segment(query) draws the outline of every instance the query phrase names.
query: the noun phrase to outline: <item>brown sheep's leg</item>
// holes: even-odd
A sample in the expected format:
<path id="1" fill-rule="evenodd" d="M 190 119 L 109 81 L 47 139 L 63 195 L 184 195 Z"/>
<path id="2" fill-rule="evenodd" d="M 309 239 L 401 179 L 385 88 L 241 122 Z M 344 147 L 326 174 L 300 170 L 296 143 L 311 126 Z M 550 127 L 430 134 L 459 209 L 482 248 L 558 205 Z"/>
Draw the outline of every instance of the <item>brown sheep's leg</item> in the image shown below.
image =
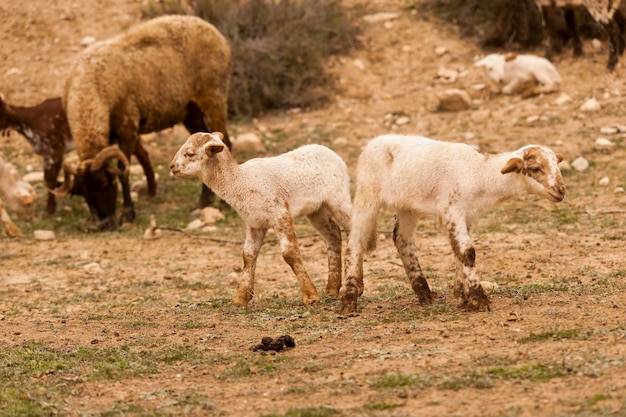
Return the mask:
<path id="1" fill-rule="evenodd" d="M 328 255 L 328 278 L 326 290 L 326 295 L 331 296 L 337 296 L 341 287 L 341 274 L 342 262 L 341 258 L 342 250 L 342 245 L 341 230 L 337 224 L 333 221 L 324 205 L 319 211 L 307 216 L 314 228 L 320 233 L 326 244 Z"/>
<path id="2" fill-rule="evenodd" d="M 420 266 L 416 253 L 417 251 L 415 246 L 413 234 L 415 230 L 417 219 L 415 214 L 408 211 L 398 211 L 396 215 L 396 220 L 393 232 L 393 240 L 403 264 L 413 290 L 417 296 L 420 304 L 424 305 L 431 304 L 433 300 L 433 296 Z"/>
<path id="3" fill-rule="evenodd" d="M 48 189 L 56 189 L 59 184 L 58 183 L 57 178 L 62 166 L 62 157 L 54 160 L 46 157 L 44 160 L 44 179 Z M 56 212 L 56 199 L 55 195 L 48 191 L 46 206 L 43 213 L 43 217 L 46 218 L 52 215 Z"/>
<path id="4" fill-rule="evenodd" d="M 148 152 L 147 152 L 140 141 L 138 141 L 135 148 L 134 153 L 143 169 L 146 178 L 147 184 L 147 191 L 149 196 L 151 197 L 155 196 L 157 186 L 153 169 Z"/>
<path id="5" fill-rule="evenodd" d="M 280 244 L 283 258 L 291 268 L 295 275 L 299 283 L 303 301 L 306 306 L 317 304 L 320 299 L 316 289 L 307 272 L 302 261 L 302 256 L 297 241 L 293 219 L 286 208 L 284 212 L 274 225 L 274 229 L 278 237 Z"/>
<path id="6" fill-rule="evenodd" d="M 199 132 L 213 132 L 217 131 L 224 134 L 223 142 L 230 150 L 232 146 L 226 127 L 226 105 L 220 103 L 216 100 L 207 98 L 205 103 L 198 103 L 190 102 L 187 106 L 187 112 L 183 122 L 188 131 L 192 134 Z M 201 195 L 198 204 L 199 208 L 207 207 L 212 205 L 215 199 L 214 193 L 204 184 L 202 184 Z M 221 205 L 223 209 L 229 209 L 228 204 L 222 201 Z M 210 122 L 211 126 L 206 125 L 208 119 Z"/>
<path id="7" fill-rule="evenodd" d="M 243 264 L 242 281 L 239 287 L 236 295 L 232 301 L 232 304 L 238 306 L 246 306 L 253 297 L 254 293 L 254 288 L 256 261 L 266 233 L 267 229 L 260 229 L 247 226 L 246 235 L 246 239 L 243 250 Z"/>
<path id="8" fill-rule="evenodd" d="M 615 18 L 610 20 L 608 24 L 604 25 L 606 31 L 607 31 L 609 39 L 609 58 L 608 62 L 607 67 L 610 71 L 614 70 L 619 58 L 618 54 L 620 49 L 620 28 Z"/>
<path id="9" fill-rule="evenodd" d="M 480 310 L 490 310 L 489 300 L 485 293 L 475 272 L 475 250 L 470 236 L 468 227 L 463 217 L 448 211 L 442 217 L 447 230 L 450 243 L 453 251 L 459 263 L 459 268 L 454 291 L 455 295 L 460 299 L 462 304 Z"/>

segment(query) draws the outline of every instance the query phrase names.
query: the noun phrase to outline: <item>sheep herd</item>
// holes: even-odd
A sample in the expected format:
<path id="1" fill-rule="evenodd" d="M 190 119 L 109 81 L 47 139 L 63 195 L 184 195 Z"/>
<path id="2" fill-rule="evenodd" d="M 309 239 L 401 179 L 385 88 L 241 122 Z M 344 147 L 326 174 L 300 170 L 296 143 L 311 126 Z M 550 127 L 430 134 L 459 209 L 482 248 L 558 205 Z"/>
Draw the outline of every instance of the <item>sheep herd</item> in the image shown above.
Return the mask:
<path id="1" fill-rule="evenodd" d="M 558 164 L 564 157 L 541 145 L 528 145 L 514 151 L 493 155 L 480 153 L 468 145 L 406 135 L 381 135 L 371 140 L 358 159 L 354 201 L 350 194 L 350 178 L 344 160 L 329 148 L 312 143 L 276 157 L 256 158 L 239 165 L 232 156 L 226 124 L 228 95 L 232 65 L 229 43 L 213 26 L 200 18 L 187 16 L 165 16 L 139 24 L 122 35 L 91 45 L 75 60 L 62 97 L 41 104 L 39 108 L 18 108 L 1 101 L 0 129 L 15 129 L 28 139 L 35 152 L 44 158 L 45 180 L 50 193 L 44 215 L 55 213 L 54 197 L 70 193 L 82 195 L 89 208 L 91 225 L 98 230 L 111 230 L 135 218 L 128 177 L 131 154 L 136 156 L 144 169 L 151 195 L 157 190 L 149 155 L 141 145 L 140 134 L 158 131 L 182 122 L 191 134 L 172 159 L 169 170 L 177 178 L 198 178 L 203 186 L 199 207 L 212 205 L 212 191 L 235 210 L 246 223 L 242 279 L 232 304 L 244 307 L 253 299 L 256 261 L 268 228 L 276 231 L 283 258 L 298 279 L 304 305 L 315 305 L 320 299 L 304 265 L 296 237 L 294 219 L 305 216 L 326 242 L 328 257 L 327 296 L 340 296 L 342 314 L 356 313 L 358 297 L 364 292 L 363 263 L 365 255 L 376 247 L 376 219 L 383 204 L 395 212 L 393 240 L 410 283 L 421 305 L 433 302 L 433 295 L 417 258 L 414 231 L 420 215 L 434 215 L 446 231 L 459 268 L 454 293 L 463 305 L 482 310 L 490 307 L 475 270 L 475 251 L 469 230 L 483 212 L 512 197 L 533 194 L 553 202 L 563 201 L 566 191 Z M 515 59 L 495 56 L 480 63 L 498 76 L 509 94 L 517 88 L 522 71 L 507 64 Z M 17 213 L 19 207 L 31 206 L 35 195 L 27 190 L 21 205 L 14 206 L 16 189 L 23 191 L 11 174 L 2 174 L 0 189 L 9 209 Z M 520 57 L 517 62 L 528 61 L 543 71 L 520 81 L 543 84 L 538 93 L 552 90 L 560 79 L 544 61 Z M 19 236 L 19 229 L 12 223 L 0 200 L 3 231 L 10 236 Z M 75 146 L 79 161 L 75 164 L 61 163 L 64 155 Z M 117 184 L 120 180 L 124 203 L 121 215 L 116 215 Z M 342 228 L 348 238 L 342 267 Z M 62 184 L 56 181 L 62 164 L 66 176 Z M 501 79 L 515 72 L 512 80 Z M 7 164 L 0 158 L 0 170 Z"/>

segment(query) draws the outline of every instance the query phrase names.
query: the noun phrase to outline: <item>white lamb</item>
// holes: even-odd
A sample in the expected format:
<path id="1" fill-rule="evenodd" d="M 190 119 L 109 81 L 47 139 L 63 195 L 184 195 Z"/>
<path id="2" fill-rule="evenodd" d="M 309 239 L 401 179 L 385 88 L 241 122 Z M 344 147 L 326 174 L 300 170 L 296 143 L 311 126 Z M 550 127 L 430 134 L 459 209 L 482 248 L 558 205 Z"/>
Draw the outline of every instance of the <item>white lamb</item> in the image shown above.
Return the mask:
<path id="1" fill-rule="evenodd" d="M 358 159 L 356 191 L 352 215 L 352 226 L 346 253 L 345 286 L 342 297 L 342 314 L 355 313 L 358 297 L 363 293 L 363 253 L 375 249 L 377 214 L 383 203 L 397 212 L 393 239 L 413 289 L 422 305 L 432 303 L 432 294 L 419 264 L 413 235 L 418 217 L 424 214 L 435 214 L 447 232 L 451 246 L 460 266 L 454 293 L 464 304 L 481 310 L 489 308 L 489 301 L 475 272 L 475 253 L 469 229 L 480 215 L 503 201 L 515 196 L 534 194 L 554 202 L 563 201 L 566 191 L 558 165 L 563 156 L 543 146 L 529 145 L 512 152 L 492 155 L 481 154 L 467 144 L 443 142 L 418 136 L 384 135 L 371 140 Z"/>
<path id="2" fill-rule="evenodd" d="M 294 218 L 305 216 L 325 240 L 328 250 L 328 280 L 326 290 L 326 295 L 338 295 L 341 284 L 341 230 L 337 223 L 349 234 L 351 205 L 347 167 L 342 159 L 330 149 L 320 145 L 307 145 L 279 156 L 267 158 L 256 158 L 239 165 L 225 146 L 222 133 L 196 133 L 190 136 L 173 158 L 170 169 L 174 176 L 181 178 L 198 178 L 221 198 L 233 207 L 246 222 L 246 238 L 243 250 L 243 279 L 233 300 L 233 305 L 244 306 L 253 298 L 256 261 L 267 230 L 273 228 L 279 239 L 283 258 L 294 272 L 299 283 L 304 304 L 310 305 L 319 302 L 319 296 L 304 266 L 295 233 Z"/>
<path id="3" fill-rule="evenodd" d="M 507 95 L 514 94 L 520 94 L 527 96 L 558 91 L 561 81 L 561 77 L 554 65 L 545 58 L 533 55 L 501 54 L 491 54 L 473 64 L 478 67 L 484 67 L 493 85 L 496 92 L 500 92 Z"/>

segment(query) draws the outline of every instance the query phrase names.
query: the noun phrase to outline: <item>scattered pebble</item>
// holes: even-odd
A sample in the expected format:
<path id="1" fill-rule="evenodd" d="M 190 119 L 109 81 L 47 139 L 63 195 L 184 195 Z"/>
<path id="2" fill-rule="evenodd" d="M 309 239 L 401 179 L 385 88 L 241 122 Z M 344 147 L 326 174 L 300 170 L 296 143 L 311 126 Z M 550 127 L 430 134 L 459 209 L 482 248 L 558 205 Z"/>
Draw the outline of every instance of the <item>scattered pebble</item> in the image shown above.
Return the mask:
<path id="1" fill-rule="evenodd" d="M 219 221 L 225 218 L 222 212 L 218 209 L 214 207 L 206 207 L 201 210 L 200 216 L 201 214 L 201 219 L 204 225 L 213 225 Z"/>
<path id="2" fill-rule="evenodd" d="M 203 223 L 202 219 L 196 219 L 192 221 L 186 226 L 186 230 L 196 230 L 202 228 L 204 225 L 204 221 Z"/>
<path id="3" fill-rule="evenodd" d="M 600 104 L 595 98 L 591 98 L 586 101 L 579 109 L 580 111 L 587 112 L 595 112 L 600 110 L 601 109 L 601 105 Z"/>
<path id="4" fill-rule="evenodd" d="M 436 108 L 439 111 L 456 111 L 467 110 L 472 106 L 472 102 L 471 98 L 467 92 L 463 90 L 459 89 L 448 89 L 438 95 L 438 102 Z"/>
<path id="5" fill-rule="evenodd" d="M 589 168 L 589 163 L 586 158 L 585 158 L 581 156 L 577 158 L 571 163 L 572 168 L 580 172 L 580 171 L 584 171 Z"/>
<path id="6" fill-rule="evenodd" d="M 51 240 L 55 240 L 55 234 L 53 231 L 47 230 L 35 230 L 34 233 L 34 237 L 36 240 L 47 241 Z"/>
<path id="7" fill-rule="evenodd" d="M 595 142 L 595 148 L 598 150 L 605 150 L 609 151 L 613 149 L 615 145 L 613 142 L 608 139 L 604 138 L 597 138 Z"/>
<path id="8" fill-rule="evenodd" d="M 370 14 L 363 17 L 363 20 L 367 23 L 378 23 L 396 19 L 399 17 L 398 13 L 392 12 L 379 12 L 381 13 Z"/>
<path id="9" fill-rule="evenodd" d="M 600 179 L 598 183 L 601 186 L 608 186 L 610 182 L 610 179 L 608 177 L 604 177 Z"/>
<path id="10" fill-rule="evenodd" d="M 236 154 L 237 153 L 262 153 L 267 152 L 261 140 L 257 134 L 251 132 L 238 135 L 232 142 L 232 152 Z"/>
<path id="11" fill-rule="evenodd" d="M 95 262 L 84 265 L 84 267 L 83 267 L 86 272 L 90 274 L 98 274 L 102 272 L 102 268 L 101 267 L 98 263 Z"/>

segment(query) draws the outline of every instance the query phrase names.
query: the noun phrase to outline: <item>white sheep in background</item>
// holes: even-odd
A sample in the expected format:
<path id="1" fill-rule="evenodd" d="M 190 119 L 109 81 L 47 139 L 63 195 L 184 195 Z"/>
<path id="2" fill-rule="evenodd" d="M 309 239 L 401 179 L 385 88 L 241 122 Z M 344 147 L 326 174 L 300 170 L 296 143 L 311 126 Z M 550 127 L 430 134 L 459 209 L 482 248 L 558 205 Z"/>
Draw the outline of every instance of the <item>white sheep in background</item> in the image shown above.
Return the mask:
<path id="1" fill-rule="evenodd" d="M 256 158 L 239 165 L 225 146 L 220 131 L 213 134 L 199 133 L 191 135 L 178 151 L 171 162 L 170 170 L 177 178 L 198 178 L 221 198 L 233 207 L 246 222 L 246 238 L 243 250 L 243 279 L 233 300 L 233 305 L 244 306 L 253 298 L 256 261 L 267 230 L 273 228 L 279 240 L 283 257 L 295 274 L 299 283 L 304 304 L 310 305 L 319 302 L 319 296 L 304 266 L 295 233 L 294 218 L 305 216 L 326 242 L 328 250 L 328 280 L 326 290 L 327 295 L 338 295 L 341 284 L 341 226 L 349 234 L 351 205 L 348 174 L 346 164 L 336 153 L 321 145 L 307 145 L 276 157 Z"/>
<path id="2" fill-rule="evenodd" d="M 351 231 L 346 252 L 345 286 L 342 297 L 342 314 L 355 313 L 358 297 L 363 293 L 363 256 L 376 247 L 376 228 L 378 211 L 384 203 L 396 211 L 393 239 L 413 289 L 422 305 L 432 303 L 432 294 L 419 264 L 413 235 L 418 217 L 423 214 L 434 214 L 446 229 L 452 249 L 460 267 L 454 292 L 464 304 L 481 310 L 489 308 L 489 301 L 482 288 L 474 269 L 475 255 L 470 229 L 479 215 L 511 197 L 532 194 L 557 202 L 564 200 L 566 190 L 558 165 L 563 157 L 542 146 L 529 145 L 512 152 L 491 155 L 479 153 L 467 144 L 443 142 L 418 136 L 384 135 L 371 140 L 358 159 L 356 190 L 353 206 Z"/>
<path id="3" fill-rule="evenodd" d="M 493 85 L 496 92 L 500 92 L 507 95 L 514 94 L 520 94 L 527 96 L 558 91 L 561 81 L 561 77 L 554 65 L 545 58 L 533 55 L 501 54 L 490 54 L 473 64 L 477 67 L 484 67 Z"/>
<path id="4" fill-rule="evenodd" d="M 29 219 L 33 216 L 34 205 L 36 194 L 34 189 L 30 183 L 20 180 L 17 172 L 15 168 L 12 164 L 7 162 L 0 155 L 0 195 L 11 212 L 22 218 Z"/>

